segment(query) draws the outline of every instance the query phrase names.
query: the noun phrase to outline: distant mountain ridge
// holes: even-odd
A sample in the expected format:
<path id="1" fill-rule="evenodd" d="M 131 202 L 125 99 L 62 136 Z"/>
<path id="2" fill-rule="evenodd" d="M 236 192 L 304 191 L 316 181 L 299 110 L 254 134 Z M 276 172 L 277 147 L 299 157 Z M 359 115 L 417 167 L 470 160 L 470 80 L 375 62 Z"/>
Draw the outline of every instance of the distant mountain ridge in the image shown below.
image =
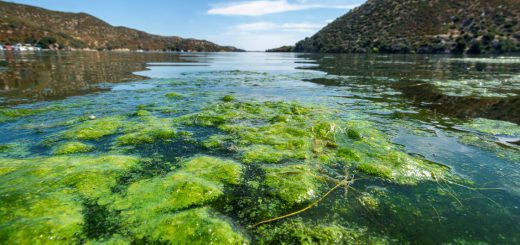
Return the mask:
<path id="1" fill-rule="evenodd" d="M 234 47 L 226 46 L 221 46 L 205 40 L 189 39 L 174 36 L 170 37 L 149 34 L 145 32 L 125 27 L 115 27 L 95 17 L 85 13 L 70 13 L 48 10 L 31 6 L 0 1 L 0 43 L 38 43 L 43 46 L 58 44 L 62 48 L 86 48 L 104 50 L 124 49 L 137 50 L 141 49 L 145 50 L 200 51 L 243 51 Z"/>
<path id="2" fill-rule="evenodd" d="M 367 2 L 334 21 L 313 36 L 297 43 L 291 51 L 300 52 L 348 53 L 353 52 L 358 53 L 375 52 L 398 53 L 491 53 L 520 52 L 520 0 L 368 0 Z"/>

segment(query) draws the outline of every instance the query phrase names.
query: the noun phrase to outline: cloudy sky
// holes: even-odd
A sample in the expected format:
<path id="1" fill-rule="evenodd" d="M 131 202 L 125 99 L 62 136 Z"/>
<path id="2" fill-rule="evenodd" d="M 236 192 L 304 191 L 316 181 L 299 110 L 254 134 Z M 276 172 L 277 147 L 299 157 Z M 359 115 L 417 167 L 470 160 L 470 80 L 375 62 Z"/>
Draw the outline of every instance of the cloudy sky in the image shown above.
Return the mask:
<path id="1" fill-rule="evenodd" d="M 246 1 L 200 0 L 85 0 L 15 0 L 14 2 L 28 4 L 55 10 L 71 12 L 85 12 L 100 18 L 113 25 L 131 27 L 155 34 L 166 35 L 172 35 L 209 40 L 222 45 L 230 45 L 252 51 L 294 44 L 295 42 L 315 33 L 329 22 L 346 13 L 350 9 L 362 3 L 366 0 L 252 0 Z"/>

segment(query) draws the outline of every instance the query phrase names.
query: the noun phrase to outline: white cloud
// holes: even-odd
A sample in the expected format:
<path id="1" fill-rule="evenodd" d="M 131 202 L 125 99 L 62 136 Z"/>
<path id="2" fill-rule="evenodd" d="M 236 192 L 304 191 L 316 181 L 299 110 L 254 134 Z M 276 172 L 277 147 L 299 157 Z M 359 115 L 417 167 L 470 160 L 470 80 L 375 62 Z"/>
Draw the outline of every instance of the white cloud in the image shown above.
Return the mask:
<path id="1" fill-rule="evenodd" d="M 270 22 L 252 22 L 254 23 L 241 24 L 234 27 L 232 31 L 246 32 L 263 31 L 274 31 L 272 30 L 280 31 L 303 32 L 314 32 L 325 26 L 316 24 L 303 22 L 304 23 L 290 23 L 278 24 Z"/>
<path id="2" fill-rule="evenodd" d="M 260 16 L 270 14 L 281 13 L 285 12 L 302 10 L 320 8 L 352 9 L 358 5 L 333 5 L 311 4 L 306 4 L 305 1 L 299 1 L 295 4 L 290 3 L 286 0 L 258 0 L 256 1 L 236 2 L 228 4 L 221 6 L 217 6 L 210 9 L 207 13 L 214 15 L 241 16 Z"/>

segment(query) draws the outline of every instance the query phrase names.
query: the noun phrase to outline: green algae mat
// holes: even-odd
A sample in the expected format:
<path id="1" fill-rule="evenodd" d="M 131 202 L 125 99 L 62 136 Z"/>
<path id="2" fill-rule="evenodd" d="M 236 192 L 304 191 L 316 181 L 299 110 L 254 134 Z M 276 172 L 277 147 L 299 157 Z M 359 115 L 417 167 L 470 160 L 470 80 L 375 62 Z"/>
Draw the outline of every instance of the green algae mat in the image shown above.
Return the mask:
<path id="1" fill-rule="evenodd" d="M 401 94 L 393 89 L 395 80 L 378 78 L 368 82 L 364 79 L 307 72 L 261 72 L 219 69 L 215 71 L 195 71 L 164 75 L 175 79 L 153 79 L 122 85 L 110 84 L 111 91 L 44 102 L 0 108 L 0 125 L 3 135 L 0 141 L 0 244 L 497 244 L 517 244 L 520 240 L 520 175 L 518 171 L 520 126 L 513 122 L 479 117 L 464 119 L 429 114 L 402 100 Z M 331 81 L 342 85 L 335 89 L 330 88 Z"/>
<path id="2" fill-rule="evenodd" d="M 221 100 L 209 103 L 198 111 L 177 117 L 154 116 L 154 112 L 139 108 L 129 115 L 109 116 L 93 119 L 84 118 L 67 124 L 64 128 L 50 135 L 41 143 L 50 156 L 0 159 L 1 230 L 0 239 L 7 243 L 51 243 L 128 244 L 132 243 L 205 244 L 269 244 L 278 242 L 331 244 L 348 243 L 384 244 L 397 242 L 398 239 L 359 225 L 338 223 L 329 217 L 302 218 L 316 206 L 328 206 L 332 213 L 357 206 L 378 214 L 384 202 L 400 205 L 400 201 L 393 200 L 384 190 L 371 190 L 360 192 L 351 184 L 362 180 L 409 188 L 425 183 L 439 185 L 445 196 L 453 195 L 450 186 L 464 186 L 470 188 L 471 183 L 453 174 L 449 167 L 406 153 L 403 147 L 392 143 L 388 135 L 364 120 L 342 120 L 335 117 L 336 111 L 322 107 L 277 101 L 257 102 L 242 102 L 228 96 Z M 205 152 L 186 158 L 180 157 L 169 163 L 160 153 L 168 145 L 179 147 L 183 145 L 195 145 Z M 327 203 L 330 193 L 340 196 L 356 194 L 355 205 L 351 200 L 335 197 L 337 203 Z M 142 154 L 151 143 L 159 146 L 156 154 Z M 503 133 L 515 132 L 516 128 L 507 123 Z M 4 153 L 22 145 L 3 145 Z M 480 131 L 491 132 L 487 127 L 479 127 Z M 475 120 L 477 126 L 487 121 Z M 206 132 L 202 137 L 195 136 L 199 132 Z M 471 124 L 466 124 L 467 129 L 476 128 Z M 454 196 L 452 201 L 460 201 Z"/>
<path id="3" fill-rule="evenodd" d="M 253 224 L 291 213 L 321 200 L 334 185 L 344 182 L 343 192 L 350 190 L 348 184 L 358 179 L 372 179 L 397 185 L 412 186 L 422 182 L 461 182 L 451 174 L 448 167 L 405 153 L 401 147 L 390 142 L 388 136 L 373 127 L 369 122 L 360 120 L 342 121 L 334 117 L 334 111 L 325 108 L 282 102 L 241 102 L 227 96 L 220 101 L 212 103 L 197 112 L 178 117 L 156 118 L 149 112 L 142 109 L 127 117 L 117 116 L 86 120 L 56 134 L 46 143 L 54 156 L 18 159 L 8 158 L 0 159 L 1 213 L 2 228 L 0 234 L 1 240 L 10 243 L 60 242 L 65 243 L 156 243 L 245 244 L 253 242 L 270 243 L 285 239 L 301 242 L 333 243 L 355 241 L 370 243 L 389 243 L 389 238 L 360 228 L 335 224 L 320 224 L 314 229 L 300 219 L 288 218 L 274 224 L 258 225 Z M 161 157 L 128 155 L 126 146 L 138 148 L 145 144 L 160 142 L 165 145 L 173 141 L 181 141 L 187 144 L 197 144 L 206 149 L 206 155 L 200 155 L 170 163 L 162 162 Z M 98 141 L 111 136 L 105 153 L 89 154 L 96 146 L 81 141 Z M 367 194 L 360 200 L 371 208 L 377 208 L 378 197 Z M 213 131 L 198 142 L 193 136 L 196 129 Z M 194 132 L 177 130 L 188 126 Z M 160 171 L 150 173 L 150 169 L 159 167 Z"/>

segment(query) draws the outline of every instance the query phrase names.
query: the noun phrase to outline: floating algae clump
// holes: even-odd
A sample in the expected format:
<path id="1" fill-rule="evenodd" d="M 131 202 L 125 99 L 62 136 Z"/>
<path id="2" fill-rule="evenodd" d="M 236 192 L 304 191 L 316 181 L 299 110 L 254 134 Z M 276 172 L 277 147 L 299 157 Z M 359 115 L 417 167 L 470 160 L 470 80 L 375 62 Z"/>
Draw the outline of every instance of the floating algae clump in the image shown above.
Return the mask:
<path id="1" fill-rule="evenodd" d="M 245 163 L 252 163 L 256 162 L 269 163 L 278 163 L 284 159 L 293 158 L 293 152 L 289 151 L 283 151 L 277 150 L 272 147 L 264 145 L 254 145 L 254 146 L 246 148 L 243 154 L 242 161 Z"/>
<path id="2" fill-rule="evenodd" d="M 0 123 L 6 122 L 14 120 L 21 118 L 30 116 L 47 111 L 53 109 L 52 106 L 51 108 L 31 109 L 8 109 L 0 108 Z"/>
<path id="3" fill-rule="evenodd" d="M 0 159 L 0 173 L 7 169 L 0 179 L 0 240 L 7 243 L 46 243 L 52 241 L 66 243 L 78 242 L 84 238 L 83 229 L 84 222 L 83 211 L 83 202 L 100 198 L 111 194 L 111 189 L 116 185 L 119 178 L 138 164 L 139 160 L 133 157 L 119 156 L 76 156 L 72 157 L 61 156 L 45 158 L 32 158 L 20 160 L 14 159 Z"/>
<path id="4" fill-rule="evenodd" d="M 163 211 L 173 211 L 189 207 L 193 205 L 199 205 L 214 200 L 223 194 L 223 184 L 237 184 L 242 174 L 242 169 L 241 165 L 232 161 L 215 158 L 200 156 L 186 161 L 178 171 L 163 177 L 157 177 L 150 179 L 139 181 L 129 186 L 126 197 L 116 202 L 116 207 L 123 210 L 130 207 L 134 210 L 125 211 L 125 212 L 146 214 L 150 211 L 158 212 Z M 138 212 L 136 210 L 143 210 Z"/>
<path id="5" fill-rule="evenodd" d="M 157 222 L 156 225 L 163 228 L 154 230 L 150 236 L 151 240 L 175 244 L 247 244 L 247 240 L 240 234 L 234 231 L 230 224 L 212 214 L 208 208 L 196 208 L 160 218 Z"/>
<path id="6" fill-rule="evenodd" d="M 222 99 L 222 101 L 227 102 L 231 102 L 235 100 L 236 98 L 235 96 L 231 95 L 225 95 Z"/>
<path id="7" fill-rule="evenodd" d="M 318 195 L 320 187 L 323 183 L 319 180 L 315 169 L 305 165 L 290 165 L 286 166 L 276 166 L 264 168 L 265 172 L 265 185 L 270 188 L 270 193 L 280 198 L 289 204 L 289 205 L 296 204 L 313 199 Z"/>
<path id="8" fill-rule="evenodd" d="M 214 215 L 208 208 L 197 208 L 169 215 L 165 215 L 155 220 L 150 221 L 159 229 L 154 229 L 147 238 L 153 241 L 171 244 L 199 244 L 203 245 L 210 244 L 238 244 L 236 245 L 248 244 L 248 240 L 239 233 L 233 230 L 230 224 Z"/>
<path id="9" fill-rule="evenodd" d="M 188 242 L 194 242 L 209 243 L 246 241 L 237 233 L 233 232 L 230 225 L 223 221 L 216 218 L 212 218 L 207 209 L 196 209 L 175 213 L 177 211 L 206 204 L 222 196 L 224 192 L 224 184 L 237 184 L 243 174 L 241 165 L 232 161 L 203 156 L 199 156 L 185 161 L 177 171 L 163 177 L 157 177 L 136 182 L 129 186 L 126 195 L 116 198 L 111 205 L 113 209 L 120 211 L 121 222 L 128 234 L 139 240 L 173 243 Z M 200 236 L 205 234 L 209 237 Z"/>
<path id="10" fill-rule="evenodd" d="M 391 179 L 392 177 L 392 169 L 386 166 L 378 164 L 376 164 L 362 163 L 357 166 L 357 169 L 363 173 L 379 177 L 387 179 Z"/>
<path id="11" fill-rule="evenodd" d="M 94 140 L 99 139 L 106 136 L 115 134 L 119 128 L 123 125 L 124 118 L 119 116 L 110 116 L 99 119 L 86 121 L 64 132 L 64 137 L 69 139 L 84 140 Z"/>
<path id="12" fill-rule="evenodd" d="M 445 166 L 427 161 L 417 157 L 412 156 L 402 151 L 401 147 L 391 143 L 390 138 L 386 135 L 373 127 L 370 122 L 360 121 L 349 121 L 344 125 L 350 130 L 354 130 L 360 132 L 361 139 L 354 139 L 351 137 L 338 137 L 337 143 L 344 149 L 340 151 L 340 156 L 347 162 L 352 164 L 360 172 L 400 184 L 415 184 L 420 181 L 428 181 L 444 177 L 447 173 L 449 169 Z"/>
<path id="13" fill-rule="evenodd" d="M 2 206 L 0 210 L 0 239 L 3 243 L 10 244 L 33 244 L 54 242 L 69 243 L 78 242 L 82 235 L 83 219 L 81 202 L 78 202 L 77 198 L 66 190 L 57 191 L 38 195 L 38 197 L 30 197 L 29 194 L 23 195 L 30 200 L 11 200 L 11 204 L 1 200 Z M 8 194 L 2 191 L 2 200 Z M 16 194 L 22 198 L 22 194 Z"/>
<path id="14" fill-rule="evenodd" d="M 54 149 L 53 153 L 57 155 L 61 155 L 79 153 L 83 153 L 92 151 L 94 148 L 92 145 L 79 142 L 67 142 L 65 143 L 60 145 Z"/>
<path id="15" fill-rule="evenodd" d="M 121 145 L 137 145 L 141 144 L 152 143 L 160 139 L 170 139 L 175 137 L 176 133 L 173 127 L 173 123 L 171 119 L 165 118 L 159 118 L 146 114 L 142 113 L 138 113 L 139 117 L 138 121 L 130 123 L 125 126 L 124 132 L 125 134 L 117 138 L 117 143 Z"/>
<path id="16" fill-rule="evenodd" d="M 139 181 L 129 186 L 126 197 L 114 203 L 117 209 L 124 210 L 121 214 L 129 220 L 136 220 L 140 222 L 149 216 L 154 217 L 157 213 L 180 210 L 195 205 L 200 205 L 216 199 L 223 194 L 223 188 L 218 183 L 214 183 L 185 173 L 177 173 L 163 177 L 159 177 L 147 180 Z"/>
<path id="17" fill-rule="evenodd" d="M 342 121 L 334 117 L 334 111 L 325 108 L 313 107 L 307 107 L 293 103 L 277 102 L 249 103 L 235 101 L 233 102 L 221 102 L 210 106 L 198 113 L 181 118 L 183 124 L 207 127 L 216 127 L 226 134 L 208 138 L 202 145 L 211 148 L 228 148 L 232 145 L 234 150 L 240 153 L 242 162 L 248 164 L 273 164 L 291 162 L 298 162 L 306 164 L 315 163 L 330 165 L 340 164 L 348 169 L 400 184 L 415 184 L 420 181 L 427 181 L 443 177 L 448 172 L 448 168 L 405 153 L 400 146 L 393 144 L 389 136 L 374 128 L 373 123 L 358 120 Z"/>
<path id="18" fill-rule="evenodd" d="M 520 137 L 520 125 L 510 122 L 495 120 L 491 120 L 482 118 L 478 118 L 469 123 L 462 125 L 462 128 L 476 131 L 487 134 L 496 135 L 501 135 L 515 137 Z"/>
<path id="19" fill-rule="evenodd" d="M 217 104 L 189 118 L 186 123 L 204 126 L 217 126 L 225 132 L 234 136 L 234 140 L 237 145 L 241 146 L 243 162 L 248 163 L 260 162 L 261 163 L 277 163 L 289 159 L 309 159 L 311 156 L 311 150 L 313 134 L 305 128 L 307 125 L 306 119 L 312 110 L 297 105 L 280 102 L 250 103 L 230 103 Z M 205 142 L 205 145 L 212 145 L 211 142 Z M 279 118 L 283 116 L 283 120 Z"/>
<path id="20" fill-rule="evenodd" d="M 6 151 L 10 149 L 10 146 L 7 144 L 0 144 L 0 152 L 2 152 Z"/>
<path id="21" fill-rule="evenodd" d="M 224 160 L 216 158 L 204 156 L 199 156 L 192 159 L 186 162 L 182 165 L 181 172 L 188 173 L 201 178 L 212 181 L 228 183 L 229 184 L 238 184 L 241 178 L 242 174 L 242 166 L 234 161 L 228 160 Z"/>
<path id="22" fill-rule="evenodd" d="M 185 96 L 179 93 L 175 92 L 173 92 L 165 94 L 166 97 L 172 99 L 181 99 L 185 97 Z"/>

